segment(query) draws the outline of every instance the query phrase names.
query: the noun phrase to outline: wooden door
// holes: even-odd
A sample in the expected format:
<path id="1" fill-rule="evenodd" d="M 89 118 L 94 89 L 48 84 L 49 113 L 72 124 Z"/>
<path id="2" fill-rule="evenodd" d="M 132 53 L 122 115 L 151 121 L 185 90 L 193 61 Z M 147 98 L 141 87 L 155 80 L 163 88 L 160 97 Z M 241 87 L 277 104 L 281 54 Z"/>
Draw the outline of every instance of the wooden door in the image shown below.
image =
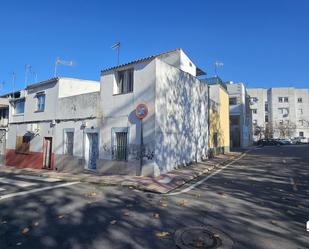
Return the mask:
<path id="1" fill-rule="evenodd" d="M 48 169 L 52 169 L 52 138 L 50 137 L 45 137 L 44 140 L 43 157 L 43 168 Z"/>

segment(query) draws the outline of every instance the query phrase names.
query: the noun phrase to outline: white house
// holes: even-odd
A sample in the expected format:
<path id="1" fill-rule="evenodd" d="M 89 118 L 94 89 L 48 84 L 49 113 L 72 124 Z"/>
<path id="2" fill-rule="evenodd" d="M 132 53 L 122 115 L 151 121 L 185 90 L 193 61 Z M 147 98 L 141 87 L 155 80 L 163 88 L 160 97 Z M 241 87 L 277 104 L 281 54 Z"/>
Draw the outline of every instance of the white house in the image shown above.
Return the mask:
<path id="1" fill-rule="evenodd" d="M 64 165 L 62 160 L 66 159 L 68 166 L 77 162 L 84 163 L 83 160 L 83 139 L 88 127 L 97 126 L 96 120 L 100 86 L 98 82 L 94 81 L 60 77 L 51 79 L 27 86 L 27 88 L 16 93 L 9 100 L 10 104 L 9 123 L 8 138 L 6 146 L 6 165 L 12 166 L 37 168 L 56 169 L 63 169 Z"/>
<path id="2" fill-rule="evenodd" d="M 103 112 L 102 124 L 97 131 L 97 135 L 100 139 L 99 144 L 99 158 L 96 167 L 105 169 L 106 171 L 129 174 L 158 175 L 163 172 L 169 171 L 181 165 L 186 165 L 192 162 L 199 161 L 207 156 L 208 131 L 207 116 L 207 86 L 199 81 L 196 76 L 203 74 L 181 49 L 176 49 L 172 51 L 136 60 L 129 63 L 103 70 L 101 74 L 101 108 Z M 140 104 L 145 104 L 148 108 L 148 114 L 142 122 L 143 132 L 142 166 L 140 169 L 141 159 L 140 154 L 141 136 L 141 122 L 136 116 L 136 107 Z"/>

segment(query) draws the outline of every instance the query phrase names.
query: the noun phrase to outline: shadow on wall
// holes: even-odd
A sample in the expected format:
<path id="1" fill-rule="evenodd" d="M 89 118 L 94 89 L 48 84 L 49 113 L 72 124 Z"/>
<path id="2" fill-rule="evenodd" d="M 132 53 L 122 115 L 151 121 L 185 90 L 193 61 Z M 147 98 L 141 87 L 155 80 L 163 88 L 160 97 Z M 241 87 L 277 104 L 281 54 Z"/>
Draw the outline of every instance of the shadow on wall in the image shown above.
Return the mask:
<path id="1" fill-rule="evenodd" d="M 158 113 L 156 113 L 156 162 L 159 167 L 161 172 L 172 170 L 178 166 L 185 166 L 206 158 L 207 152 L 207 88 L 194 77 L 186 73 L 179 71 L 176 76 L 164 74 L 159 80 L 166 83 L 161 85 L 157 93 L 157 107 Z"/>

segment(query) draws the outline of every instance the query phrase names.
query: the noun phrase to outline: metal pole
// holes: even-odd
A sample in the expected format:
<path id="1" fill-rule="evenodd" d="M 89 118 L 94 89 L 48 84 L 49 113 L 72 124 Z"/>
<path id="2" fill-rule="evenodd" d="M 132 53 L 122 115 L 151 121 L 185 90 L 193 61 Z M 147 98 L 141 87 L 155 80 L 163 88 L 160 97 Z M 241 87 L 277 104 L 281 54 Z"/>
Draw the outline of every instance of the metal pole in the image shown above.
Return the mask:
<path id="1" fill-rule="evenodd" d="M 141 131 L 140 136 L 141 134 L 140 149 L 140 164 L 137 171 L 137 176 L 141 176 L 143 163 L 143 121 L 141 118 L 140 122 L 141 126 Z"/>
<path id="2" fill-rule="evenodd" d="M 119 65 L 120 59 L 120 46 L 119 44 L 117 51 L 117 65 Z"/>
<path id="3" fill-rule="evenodd" d="M 209 158 L 210 155 L 210 138 L 211 140 L 210 135 L 210 85 L 207 85 L 208 91 L 208 154 L 207 152 Z"/>
<path id="4" fill-rule="evenodd" d="M 57 58 L 55 62 L 54 75 L 55 78 L 57 75 L 57 67 L 59 58 Z"/>

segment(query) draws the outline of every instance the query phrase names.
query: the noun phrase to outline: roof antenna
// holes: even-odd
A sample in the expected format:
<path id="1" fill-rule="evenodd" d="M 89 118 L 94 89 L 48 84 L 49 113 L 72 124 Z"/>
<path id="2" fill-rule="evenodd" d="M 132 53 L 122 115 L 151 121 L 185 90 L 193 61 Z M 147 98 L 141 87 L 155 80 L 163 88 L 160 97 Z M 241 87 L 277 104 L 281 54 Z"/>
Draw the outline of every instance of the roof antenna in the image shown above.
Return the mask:
<path id="1" fill-rule="evenodd" d="M 66 61 L 59 58 L 61 57 L 57 57 L 56 61 L 55 61 L 54 76 L 55 77 L 57 77 L 57 69 L 59 64 L 67 66 L 73 66 L 75 64 L 72 60 L 70 61 Z"/>
<path id="2" fill-rule="evenodd" d="M 215 77 L 219 77 L 218 76 L 217 72 L 219 67 L 223 67 L 224 65 L 224 63 L 219 61 L 217 61 L 214 63 L 215 67 Z"/>
<path id="3" fill-rule="evenodd" d="M 28 80 L 28 73 L 31 72 L 32 66 L 30 64 L 26 64 L 25 67 L 25 88 L 27 86 Z"/>
<path id="4" fill-rule="evenodd" d="M 111 48 L 115 50 L 116 48 L 117 50 L 117 65 L 119 65 L 120 59 L 120 49 L 121 43 L 120 42 L 116 42 Z"/>

